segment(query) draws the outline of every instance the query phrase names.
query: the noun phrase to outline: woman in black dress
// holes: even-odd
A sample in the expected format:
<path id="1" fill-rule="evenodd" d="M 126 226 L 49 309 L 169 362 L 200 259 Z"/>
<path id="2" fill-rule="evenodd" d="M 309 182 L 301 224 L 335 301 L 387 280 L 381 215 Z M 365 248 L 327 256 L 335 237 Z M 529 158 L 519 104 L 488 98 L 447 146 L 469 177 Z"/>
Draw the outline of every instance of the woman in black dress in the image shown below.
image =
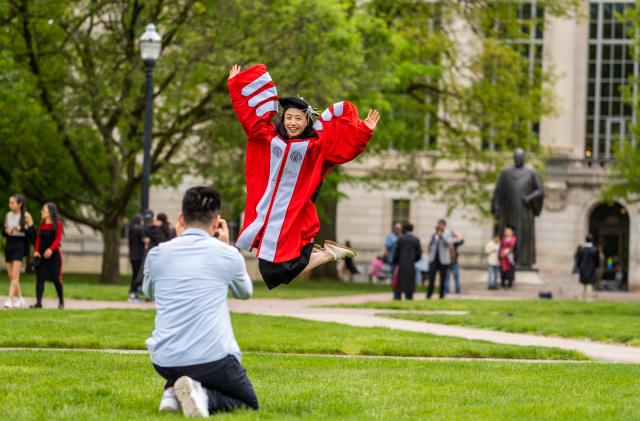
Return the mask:
<path id="1" fill-rule="evenodd" d="M 8 293 L 4 304 L 5 308 L 20 308 L 26 306 L 24 298 L 22 297 L 20 285 L 20 274 L 24 257 L 28 254 L 29 246 L 29 238 L 32 238 L 33 222 L 31 215 L 26 210 L 26 201 L 25 197 L 19 194 L 13 194 L 9 199 L 9 205 L 10 211 L 6 214 L 3 233 L 6 238 L 5 253 L 6 268 L 10 284 Z"/>
<path id="2" fill-rule="evenodd" d="M 58 213 L 57 207 L 54 203 L 50 202 L 44 205 L 41 211 L 41 223 L 37 232 L 35 250 L 34 256 L 40 259 L 36 271 L 36 304 L 31 308 L 41 308 L 45 281 L 51 281 L 55 286 L 59 301 L 58 309 L 64 309 L 64 304 L 62 278 L 62 264 L 61 241 L 63 234 L 63 226 Z"/>
<path id="3" fill-rule="evenodd" d="M 600 264 L 599 252 L 593 243 L 593 236 L 588 234 L 583 245 L 578 248 L 575 257 L 575 265 L 579 274 L 579 280 L 583 287 L 583 299 L 586 300 L 591 299 L 593 287 L 596 281 L 596 272 Z"/>

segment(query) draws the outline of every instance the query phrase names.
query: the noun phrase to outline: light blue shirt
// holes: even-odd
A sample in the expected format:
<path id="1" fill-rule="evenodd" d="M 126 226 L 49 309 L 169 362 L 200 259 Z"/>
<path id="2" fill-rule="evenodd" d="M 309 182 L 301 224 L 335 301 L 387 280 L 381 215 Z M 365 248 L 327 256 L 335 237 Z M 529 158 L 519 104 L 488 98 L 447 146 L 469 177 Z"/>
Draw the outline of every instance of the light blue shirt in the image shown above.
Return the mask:
<path id="1" fill-rule="evenodd" d="M 165 367 L 173 367 L 206 363 L 219 360 L 230 354 L 240 360 L 241 354 L 232 329 L 227 298 L 229 289 L 234 297 L 241 299 L 249 299 L 253 292 L 252 282 L 246 270 L 245 261 L 238 250 L 212 237 L 202 229 L 188 228 L 181 236 L 160 245 L 150 250 L 145 261 L 143 291 L 146 295 L 155 299 L 156 312 L 155 327 L 151 337 L 146 342 L 153 364 Z"/>

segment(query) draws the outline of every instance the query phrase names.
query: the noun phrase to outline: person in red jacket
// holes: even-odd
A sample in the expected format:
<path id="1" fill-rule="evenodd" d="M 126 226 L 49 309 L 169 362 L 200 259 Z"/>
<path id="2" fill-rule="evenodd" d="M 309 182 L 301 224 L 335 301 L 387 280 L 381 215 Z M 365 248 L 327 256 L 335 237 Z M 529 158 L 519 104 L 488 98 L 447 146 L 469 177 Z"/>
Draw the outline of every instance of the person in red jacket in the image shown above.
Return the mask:
<path id="1" fill-rule="evenodd" d="M 356 107 L 348 101 L 337 102 L 325 110 L 314 123 L 312 118 L 318 114 L 303 98 L 292 97 L 279 99 L 275 85 L 265 66 L 260 64 L 243 71 L 236 65 L 231 68 L 228 82 L 231 99 L 238 118 L 248 137 L 245 165 L 247 196 L 243 226 L 235 245 L 240 249 L 250 251 L 256 248 L 259 261 L 259 270 L 269 289 L 289 283 L 302 272 L 326 263 L 355 255 L 353 250 L 326 240 L 324 247 L 312 244 L 320 226 L 314 203 L 323 180 L 333 166 L 351 161 L 364 151 L 380 118 L 378 111 L 370 110 L 364 122 L 359 119 Z M 284 109 L 278 118 L 279 105 Z M 277 125 L 271 121 L 278 116 Z"/>
<path id="2" fill-rule="evenodd" d="M 59 301 L 58 309 L 64 309 L 64 304 L 62 278 L 62 263 L 61 242 L 63 234 L 63 227 L 62 222 L 59 217 L 57 206 L 52 202 L 48 202 L 42 207 L 41 214 L 41 224 L 37 231 L 34 256 L 39 259 L 36 271 L 36 303 L 30 307 L 35 308 L 42 308 L 42 299 L 44 291 L 44 281 L 51 281 L 55 286 Z"/>

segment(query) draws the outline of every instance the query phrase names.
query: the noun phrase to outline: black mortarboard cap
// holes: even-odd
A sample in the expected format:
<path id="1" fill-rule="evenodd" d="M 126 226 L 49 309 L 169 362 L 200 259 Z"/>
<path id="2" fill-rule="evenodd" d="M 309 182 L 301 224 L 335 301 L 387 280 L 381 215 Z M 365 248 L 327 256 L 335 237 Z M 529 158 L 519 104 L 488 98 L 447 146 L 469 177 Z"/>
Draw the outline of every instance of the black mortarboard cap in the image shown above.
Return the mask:
<path id="1" fill-rule="evenodd" d="M 294 108 L 299 109 L 306 112 L 310 105 L 309 103 L 302 98 L 296 97 L 287 97 L 283 98 L 280 98 L 279 101 L 280 104 L 283 108 L 285 110 L 289 108 Z"/>

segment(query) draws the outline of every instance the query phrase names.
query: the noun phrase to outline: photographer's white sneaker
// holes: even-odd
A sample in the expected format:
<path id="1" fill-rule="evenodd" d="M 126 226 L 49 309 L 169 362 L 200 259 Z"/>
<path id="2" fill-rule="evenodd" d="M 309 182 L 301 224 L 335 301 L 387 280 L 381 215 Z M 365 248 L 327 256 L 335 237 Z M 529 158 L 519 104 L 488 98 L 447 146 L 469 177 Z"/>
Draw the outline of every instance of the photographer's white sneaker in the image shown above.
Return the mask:
<path id="1" fill-rule="evenodd" d="M 186 376 L 182 376 L 174 383 L 174 389 L 183 412 L 183 415 L 189 417 L 209 417 L 208 402 L 208 397 L 200 382 L 194 380 Z"/>
<path id="2" fill-rule="evenodd" d="M 336 261 L 343 259 L 346 257 L 350 257 L 352 258 L 356 256 L 355 250 L 328 240 L 325 240 L 324 245 L 324 250 L 329 252 L 334 256 Z"/>
<path id="3" fill-rule="evenodd" d="M 176 412 L 180 411 L 180 407 L 178 399 L 176 394 L 173 388 L 169 388 L 164 391 L 161 400 L 159 408 L 159 412 Z"/>

